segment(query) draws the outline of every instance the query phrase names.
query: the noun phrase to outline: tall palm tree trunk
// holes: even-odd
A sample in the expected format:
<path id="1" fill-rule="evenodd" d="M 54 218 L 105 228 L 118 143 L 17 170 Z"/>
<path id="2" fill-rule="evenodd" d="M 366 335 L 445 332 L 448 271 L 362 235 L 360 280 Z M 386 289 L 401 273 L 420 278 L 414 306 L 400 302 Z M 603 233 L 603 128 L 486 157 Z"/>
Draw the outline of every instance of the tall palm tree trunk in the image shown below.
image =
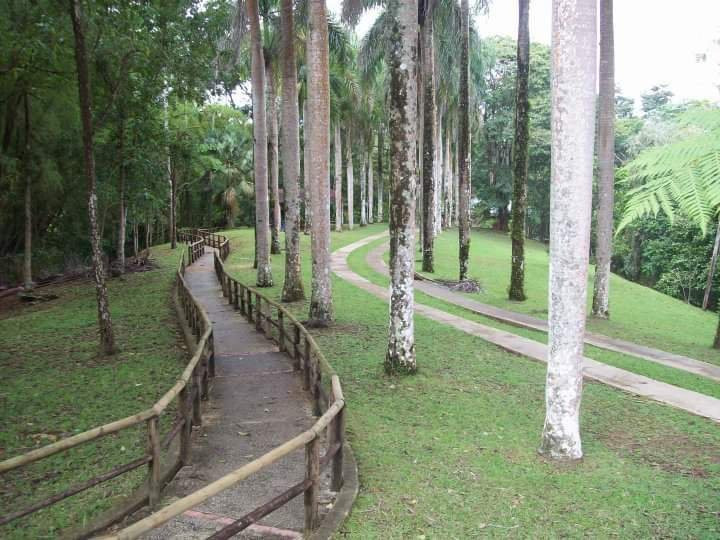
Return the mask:
<path id="1" fill-rule="evenodd" d="M 31 137 L 30 133 L 31 127 L 29 96 L 25 92 L 24 99 L 25 143 L 23 153 L 23 162 L 25 181 L 24 208 L 24 240 L 23 263 L 23 286 L 25 290 L 31 290 L 34 285 L 32 279 L 32 183 L 31 160 Z"/>
<path id="2" fill-rule="evenodd" d="M 368 153 L 368 166 L 367 205 L 367 220 L 371 225 L 373 222 L 373 210 L 374 186 L 373 152 L 374 133 L 371 136 L 371 142 Z"/>
<path id="3" fill-rule="evenodd" d="M 250 26 L 252 99 L 253 113 L 254 159 L 255 199 L 256 220 L 255 221 L 257 270 L 256 283 L 258 287 L 269 287 L 273 285 L 269 255 L 269 215 L 268 182 L 267 135 L 265 95 L 265 66 L 263 57 L 262 40 L 258 7 L 258 0 L 247 0 L 246 7 Z"/>
<path id="4" fill-rule="evenodd" d="M 346 137 L 346 155 L 347 199 L 348 230 L 352 230 L 354 225 L 354 210 L 353 206 L 354 202 L 354 177 L 352 154 L 352 144 L 351 133 L 348 129 Z"/>
<path id="5" fill-rule="evenodd" d="M 88 65 L 82 16 L 79 0 L 70 0 L 69 5 L 74 34 L 76 67 L 77 71 L 79 101 L 81 117 L 83 146 L 84 168 L 88 192 L 88 209 L 92 255 L 93 276 L 95 284 L 101 349 L 104 354 L 110 355 L 116 351 L 113 326 L 110 312 L 100 240 L 98 229 L 97 210 L 96 174 L 93 141 L 93 128 L 91 95 Z"/>
<path id="6" fill-rule="evenodd" d="M 381 128 L 378 133 L 378 167 L 377 210 L 377 221 L 382 223 L 384 218 L 383 211 L 384 185 L 383 172 L 383 164 L 384 144 L 383 129 Z"/>
<path id="7" fill-rule="evenodd" d="M 509 290 L 509 300 L 524 301 L 526 297 L 524 289 L 524 250 L 527 195 L 528 157 L 529 131 L 529 96 L 528 92 L 530 43 L 529 36 L 529 0 L 519 0 L 519 16 L 517 50 L 517 67 L 515 129 L 512 154 L 513 182 L 511 239 L 512 247 L 511 275 Z"/>
<path id="8" fill-rule="evenodd" d="M 391 286 L 388 347 L 385 360 L 385 368 L 388 373 L 404 372 L 413 374 L 417 369 L 414 334 L 414 305 L 415 215 L 417 172 L 417 74 L 417 0 L 390 0 L 388 8 L 391 15 L 394 46 L 391 51 L 390 117 L 389 122 L 391 146 L 390 172 L 392 197 L 390 209 L 390 270 Z"/>
<path id="9" fill-rule="evenodd" d="M 458 155 L 458 213 L 459 235 L 459 280 L 464 282 L 468 277 L 468 271 L 470 247 L 470 183 L 469 164 L 470 160 L 469 135 L 469 86 L 468 82 L 469 72 L 469 25 L 470 21 L 468 0 L 461 0 L 461 32 L 460 89 L 458 113 L 459 114 Z"/>
<path id="10" fill-rule="evenodd" d="M 440 112 L 437 116 L 436 137 L 436 141 L 435 148 L 436 152 L 434 182 L 434 197 L 433 206 L 435 214 L 435 228 L 434 233 L 436 238 L 442 231 L 442 208 L 443 186 L 442 177 L 444 159 L 442 129 L 443 122 L 442 119 L 443 115 Z"/>
<path id="11" fill-rule="evenodd" d="M 341 132 L 339 122 L 335 124 L 334 133 L 334 151 L 335 173 L 334 183 L 335 193 L 335 230 L 341 233 L 342 229 L 343 213 L 342 190 L 342 149 Z"/>
<path id="12" fill-rule="evenodd" d="M 119 129 L 118 140 L 119 176 L 119 213 L 118 217 L 119 221 L 118 234 L 117 257 L 117 269 L 120 273 L 124 273 L 125 265 L 125 245 L 126 235 L 127 209 L 125 201 L 125 180 L 126 172 L 124 152 L 124 141 L 125 137 L 124 120 L 121 112 L 121 117 Z"/>
<path id="13" fill-rule="evenodd" d="M 451 132 L 449 119 L 448 119 L 444 141 L 445 141 L 445 158 L 443 163 L 444 167 L 443 174 L 443 181 L 445 186 L 443 206 L 444 216 L 444 226 L 446 229 L 452 227 L 452 176 L 451 169 L 452 165 L 451 144 Z"/>
<path id="14" fill-rule="evenodd" d="M 592 311 L 593 316 L 605 319 L 609 318 L 610 269 L 612 253 L 614 193 L 614 156 L 615 136 L 614 132 L 615 114 L 614 42 L 613 19 L 613 0 L 600 0 L 600 43 L 598 135 L 598 199 L 596 245 L 596 267 Z"/>
<path id="15" fill-rule="evenodd" d="M 310 122 L 309 152 L 312 157 L 309 172 L 312 218 L 311 248 L 312 252 L 312 291 L 309 318 L 313 326 L 326 326 L 333 320 L 333 313 L 330 264 L 330 206 L 329 202 L 330 126 L 329 53 L 328 29 L 325 0 L 309 0 L 309 29 L 307 49 L 308 83 L 308 109 Z"/>
<path id="16" fill-rule="evenodd" d="M 266 67 L 268 98 L 267 108 L 268 124 L 269 181 L 271 193 L 271 205 L 272 209 L 271 230 L 271 246 L 270 250 L 271 254 L 280 254 L 280 244 L 281 210 L 279 196 L 279 163 L 278 140 L 277 99 L 277 95 L 274 68 L 273 64 L 268 62 Z"/>
<path id="17" fill-rule="evenodd" d="M 292 302 L 305 299 L 301 273 L 299 232 L 300 226 L 300 208 L 299 193 L 300 171 L 299 117 L 297 87 L 296 58 L 294 41 L 293 0 L 282 0 L 281 10 L 282 44 L 282 73 L 283 77 L 282 92 L 282 143 L 283 181 L 285 208 L 285 276 L 281 298 L 285 302 Z"/>
<path id="18" fill-rule="evenodd" d="M 436 197 L 435 188 L 436 166 L 436 138 L 437 117 L 435 91 L 434 62 L 434 43 L 432 14 L 428 13 L 426 6 L 421 32 L 422 46 L 423 119 L 423 126 L 422 149 L 423 154 L 422 173 L 423 178 L 422 191 L 422 220 L 423 224 L 422 241 L 423 249 L 422 270 L 426 272 L 434 272 L 434 240 L 436 231 L 435 216 L 435 203 Z"/>
<path id="19" fill-rule="evenodd" d="M 574 460 L 582 457 L 579 419 L 583 377 L 583 359 L 593 171 L 593 157 L 595 126 L 597 44 L 596 37 L 596 0 L 554 0 L 552 24 L 552 121 L 550 260 L 549 285 L 550 290 L 548 363 L 546 385 L 546 414 L 540 452 L 553 459 Z"/>
<path id="20" fill-rule="evenodd" d="M 360 226 L 367 226 L 367 152 L 362 152 L 360 179 Z"/>

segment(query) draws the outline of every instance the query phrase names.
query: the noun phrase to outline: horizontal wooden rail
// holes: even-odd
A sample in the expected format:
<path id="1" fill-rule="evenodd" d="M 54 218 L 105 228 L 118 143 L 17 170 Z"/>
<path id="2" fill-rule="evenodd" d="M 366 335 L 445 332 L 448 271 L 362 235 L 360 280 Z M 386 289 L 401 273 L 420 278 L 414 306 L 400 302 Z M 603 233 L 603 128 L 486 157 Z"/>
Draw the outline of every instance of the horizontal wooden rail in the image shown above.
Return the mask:
<path id="1" fill-rule="evenodd" d="M 205 236 L 181 230 L 177 236 L 188 243 L 187 264 L 185 252 L 181 257 L 176 275 L 175 285 L 179 304 L 195 337 L 196 345 L 194 352 L 178 380 L 152 407 L 136 414 L 72 436 L 12 458 L 0 462 L 0 475 L 101 438 L 145 423 L 147 428 L 147 440 L 146 455 L 128 464 L 118 466 L 103 474 L 98 475 L 35 504 L 0 516 L 0 526 L 56 503 L 76 494 L 147 464 L 148 468 L 147 491 L 151 506 L 157 503 L 163 484 L 169 480 L 162 477 L 162 450 L 167 450 L 175 437 L 180 433 L 181 437 L 177 458 L 170 470 L 177 470 L 190 460 L 190 434 L 193 424 L 200 424 L 200 400 L 208 394 L 208 380 L 214 376 L 214 355 L 212 325 L 207 314 L 191 293 L 184 276 L 186 266 L 197 260 L 205 250 Z M 159 431 L 160 418 L 174 399 L 178 399 L 178 410 L 180 415 L 165 438 L 161 441 Z M 228 245 L 227 240 L 223 237 L 212 240 L 219 246 Z"/>
<path id="2" fill-rule="evenodd" d="M 309 535 L 318 525 L 318 498 L 321 469 L 332 465 L 331 489 L 339 491 L 343 482 L 343 448 L 345 441 L 344 422 L 345 402 L 339 377 L 332 369 L 309 332 L 285 307 L 229 276 L 225 270 L 223 245 L 228 245 L 226 239 L 217 241 L 209 232 L 204 237 L 210 246 L 216 249 L 213 256 L 215 270 L 224 295 L 232 305 L 269 338 L 277 341 L 281 351 L 285 351 L 294 361 L 295 368 L 303 370 L 302 377 L 313 398 L 314 408 L 318 414 L 325 409 L 312 427 L 260 457 L 191 494 L 107 538 L 128 540 L 137 538 L 156 528 L 296 451 L 305 448 L 305 478 L 272 499 L 216 533 L 211 538 L 229 538 L 304 492 L 305 518 L 305 533 Z M 324 455 L 320 456 L 319 443 L 322 433 L 326 433 L 327 445 Z M 322 388 L 322 372 L 330 377 L 329 393 Z"/>

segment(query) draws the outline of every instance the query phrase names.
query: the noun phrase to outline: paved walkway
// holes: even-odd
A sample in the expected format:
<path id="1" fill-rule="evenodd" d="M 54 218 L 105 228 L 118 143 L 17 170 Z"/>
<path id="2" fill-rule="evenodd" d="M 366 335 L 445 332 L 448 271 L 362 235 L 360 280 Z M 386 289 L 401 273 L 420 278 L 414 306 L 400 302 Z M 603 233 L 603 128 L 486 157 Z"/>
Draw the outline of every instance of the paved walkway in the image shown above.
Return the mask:
<path id="1" fill-rule="evenodd" d="M 685 371 L 720 382 L 720 366 L 701 361 L 688 357 L 645 346 L 631 342 L 591 332 L 585 332 L 585 342 L 596 347 L 632 356 Z M 540 331 L 548 332 L 548 324 L 546 320 L 492 306 L 475 300 L 467 295 L 454 292 L 443 286 L 426 279 L 422 277 L 415 280 L 415 288 L 428 295 L 456 305 L 478 314 L 512 325 Z M 388 251 L 389 245 L 385 243 L 370 251 L 366 260 L 373 270 L 382 274 L 387 274 L 388 270 L 383 259 L 384 253 Z"/>
<path id="2" fill-rule="evenodd" d="M 622 390 L 641 396 L 720 422 L 720 399 L 715 398 L 658 381 L 598 362 L 589 358 L 584 358 L 584 373 L 586 377 Z M 547 360 L 547 345 L 456 316 L 420 303 L 415 303 L 416 313 L 481 338 L 511 352 L 544 362 Z M 333 253 L 331 263 L 333 271 L 341 278 L 387 301 L 389 297 L 389 290 L 385 287 L 378 286 L 352 271 L 348 266 L 347 259 L 350 253 L 374 241 L 384 237 L 386 233 L 371 236 L 341 248 Z"/>
<path id="3" fill-rule="evenodd" d="M 210 401 L 205 404 L 202 427 L 193 434 L 192 464 L 182 469 L 164 492 L 164 503 L 185 496 L 260 456 L 312 426 L 314 422 L 310 403 L 302 389 L 300 376 L 293 370 L 291 361 L 229 305 L 223 297 L 214 272 L 212 253 L 209 249 L 206 254 L 186 270 L 186 280 L 192 292 L 208 313 L 214 328 L 216 371 Z M 304 453 L 301 449 L 167 524 L 145 537 L 154 539 L 179 538 L 205 538 L 304 478 Z M 244 532 L 245 538 L 300 538 L 304 523 L 303 497 L 298 497 Z"/>

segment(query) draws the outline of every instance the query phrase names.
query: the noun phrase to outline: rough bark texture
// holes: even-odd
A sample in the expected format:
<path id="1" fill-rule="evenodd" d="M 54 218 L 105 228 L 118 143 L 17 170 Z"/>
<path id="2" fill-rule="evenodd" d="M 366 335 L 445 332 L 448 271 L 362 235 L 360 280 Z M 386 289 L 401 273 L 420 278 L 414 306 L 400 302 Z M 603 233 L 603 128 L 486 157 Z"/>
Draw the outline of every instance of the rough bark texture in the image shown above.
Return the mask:
<path id="1" fill-rule="evenodd" d="M 434 272 L 434 241 L 436 229 L 435 208 L 436 138 L 437 118 L 435 92 L 434 59 L 434 42 L 432 17 L 426 12 L 421 32 L 422 46 L 423 116 L 423 126 L 422 149 L 423 154 L 422 173 L 423 180 L 422 187 L 422 210 L 423 230 L 422 237 L 423 247 L 422 270 L 426 272 Z"/>
<path id="2" fill-rule="evenodd" d="M 590 234 L 595 120 L 597 46 L 596 35 L 596 0 L 555 0 L 553 4 L 552 63 L 552 121 L 550 260 L 549 285 L 549 345 L 546 387 L 546 414 L 540 452 L 554 459 L 573 460 L 582 458 L 579 419 L 583 375 L 582 370 L 586 307 L 587 278 Z"/>
<path id="3" fill-rule="evenodd" d="M 172 160 L 169 139 L 169 124 L 168 101 L 167 89 L 164 90 L 163 97 L 163 118 L 165 142 L 166 165 L 165 170 L 169 196 L 168 215 L 169 232 L 171 249 L 176 249 L 177 244 L 176 215 L 174 205 L 175 197 L 173 192 L 172 165 Z"/>
<path id="4" fill-rule="evenodd" d="M 378 133 L 378 166 L 377 185 L 378 183 L 377 192 L 377 221 L 382 222 L 384 217 L 383 212 L 384 185 L 383 174 L 383 164 L 384 142 L 383 131 L 381 128 Z"/>
<path id="5" fill-rule="evenodd" d="M 352 141 L 350 131 L 348 131 L 346 138 L 346 164 L 347 172 L 346 170 L 347 184 L 347 203 L 348 229 L 352 231 L 354 224 L 354 210 L 353 206 L 354 200 L 354 180 L 353 176 L 352 145 Z"/>
<path id="6" fill-rule="evenodd" d="M 413 290 L 415 249 L 415 215 L 417 172 L 417 125 L 416 121 L 417 109 L 417 0 L 391 0 L 388 7 L 392 20 L 393 39 L 390 54 L 391 87 L 390 92 L 390 118 L 389 123 L 391 146 L 390 172 L 392 196 L 390 207 L 390 269 L 391 285 L 388 348 L 385 361 L 385 370 L 391 373 L 404 372 L 411 373 L 417 370 L 414 335 L 414 294 Z"/>
<path id="7" fill-rule="evenodd" d="M 307 104 L 307 97 L 303 105 L 303 192 L 304 214 L 304 234 L 310 234 L 312 219 L 312 210 L 310 198 L 310 169 L 309 136 L 309 125 L 310 121 L 308 117 Z"/>
<path id="8" fill-rule="evenodd" d="M 609 303 L 610 269 L 612 253 L 614 193 L 615 100 L 613 0 L 600 0 L 600 43 L 598 135 L 598 198 L 596 244 L 596 267 L 592 311 L 593 316 L 605 319 L 609 318 Z"/>
<path id="9" fill-rule="evenodd" d="M 333 320 L 333 311 L 330 266 L 330 187 L 329 183 L 330 163 L 330 106 L 328 29 L 325 0 L 309 0 L 309 29 L 307 49 L 308 83 L 308 110 L 310 117 L 309 153 L 312 157 L 309 171 L 312 218 L 311 247 L 312 253 L 312 288 L 309 318 L 313 326 L 326 326 Z"/>
<path id="10" fill-rule="evenodd" d="M 106 355 L 112 354 L 116 351 L 114 334 L 105 280 L 105 273 L 98 231 L 97 210 L 96 175 L 93 142 L 93 129 L 91 95 L 88 65 L 81 11 L 79 0 L 70 0 L 69 4 L 74 34 L 76 66 L 77 70 L 79 101 L 81 116 L 83 145 L 84 171 L 87 183 L 88 195 L 88 208 L 93 274 L 96 292 L 101 350 Z"/>
<path id="11" fill-rule="evenodd" d="M 335 199 L 335 230 L 339 232 L 342 231 L 343 212 L 342 193 L 342 151 L 341 132 L 339 123 L 336 123 L 334 131 L 334 153 L 335 173 L 334 177 Z"/>
<path id="12" fill-rule="evenodd" d="M 300 221 L 299 194 L 300 161 L 299 146 L 299 115 L 297 85 L 296 58 L 294 39 L 294 17 L 292 0 L 282 0 L 280 16 L 282 33 L 281 39 L 282 55 L 282 120 L 283 124 L 282 135 L 283 182 L 285 203 L 285 276 L 282 294 L 283 302 L 291 302 L 304 299 L 304 293 L 301 273 L 299 231 Z"/>
<path id="13" fill-rule="evenodd" d="M 255 203 L 256 211 L 256 241 L 257 275 L 256 283 L 258 287 L 269 287 L 273 285 L 269 256 L 269 215 L 268 182 L 267 135 L 265 95 L 265 66 L 263 57 L 262 40 L 257 0 L 247 0 L 246 5 L 250 26 L 252 95 L 253 116 L 254 154 Z"/>
<path id="14" fill-rule="evenodd" d="M 444 214 L 443 225 L 446 229 L 452 226 L 452 199 L 453 195 L 452 170 L 451 137 L 449 122 L 446 127 L 445 144 L 445 158 L 443 162 L 444 169 L 443 172 L 444 191 L 443 212 Z"/>
<path id="15" fill-rule="evenodd" d="M 434 194 L 433 201 L 434 221 L 435 225 L 434 230 L 434 236 L 437 237 L 442 231 L 442 204 L 443 190 L 442 179 L 444 155 L 443 148 L 442 126 L 443 124 L 443 114 L 438 112 L 437 116 L 435 148 L 434 183 Z"/>
<path id="16" fill-rule="evenodd" d="M 268 98 L 267 108 L 268 128 L 268 147 L 269 169 L 269 180 L 271 195 L 272 218 L 271 221 L 271 254 L 280 254 L 280 242 L 281 212 L 279 196 L 279 164 L 278 141 L 277 96 L 274 67 L 270 64 L 266 67 Z"/>
<path id="17" fill-rule="evenodd" d="M 24 206 L 24 216 L 25 220 L 24 227 L 23 277 L 23 286 L 25 290 L 31 290 L 34 285 L 32 279 L 32 185 L 31 158 L 30 113 L 29 98 L 26 92 L 24 97 L 25 143 L 23 152 L 23 156 L 25 183 Z"/>
<path id="18" fill-rule="evenodd" d="M 470 21 L 468 0 L 461 0 L 461 40 L 460 79 L 459 116 L 458 153 L 459 166 L 458 179 L 458 213 L 459 235 L 459 281 L 468 279 L 468 270 L 470 246 L 470 185 L 469 164 L 470 160 L 469 143 L 469 26 Z"/>
<path id="19" fill-rule="evenodd" d="M 509 290 L 509 300 L 524 301 L 526 297 L 524 289 L 524 250 L 527 195 L 529 124 L 529 96 L 528 92 L 530 43 L 529 36 L 529 0 L 519 0 L 519 16 L 517 50 L 516 108 L 515 115 L 515 129 L 512 153 L 513 183 L 511 239 L 512 247 L 511 275 Z"/>
<path id="20" fill-rule="evenodd" d="M 367 173 L 368 177 L 367 182 L 367 219 L 368 223 L 372 224 L 374 220 L 373 215 L 374 187 L 373 151 L 374 135 L 371 138 L 371 142 L 368 157 L 368 168 Z"/>
<path id="21" fill-rule="evenodd" d="M 117 269 L 120 273 L 124 273 L 125 263 L 125 248 L 126 230 L 127 212 L 125 202 L 125 176 L 126 170 L 125 166 L 124 145 L 125 132 L 124 131 L 124 122 L 121 118 L 118 139 L 119 178 L 119 184 L 118 188 L 119 194 L 119 213 L 118 218 L 119 222 L 118 233 L 117 256 Z"/>
<path id="22" fill-rule="evenodd" d="M 367 155 L 364 151 L 362 155 L 360 177 L 360 201 L 361 205 L 360 212 L 360 226 L 367 226 Z"/>
<path id="23" fill-rule="evenodd" d="M 720 248 L 720 220 L 719 220 L 716 232 L 709 270 L 704 293 L 702 308 L 705 310 L 708 308 L 713 281 L 714 276 L 716 271 L 718 255 Z"/>

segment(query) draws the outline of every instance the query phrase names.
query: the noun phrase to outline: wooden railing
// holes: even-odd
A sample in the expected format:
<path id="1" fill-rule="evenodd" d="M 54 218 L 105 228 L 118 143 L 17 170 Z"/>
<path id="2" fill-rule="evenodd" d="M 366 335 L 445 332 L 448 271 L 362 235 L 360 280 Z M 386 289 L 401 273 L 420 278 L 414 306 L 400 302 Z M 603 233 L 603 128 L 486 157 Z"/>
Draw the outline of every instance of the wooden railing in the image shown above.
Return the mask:
<path id="1" fill-rule="evenodd" d="M 207 246 L 217 249 L 222 259 L 225 260 L 229 254 L 229 240 L 224 236 L 216 234 L 209 229 L 202 228 L 200 229 L 182 229 L 178 231 L 178 240 L 188 243 L 188 254 L 191 264 L 204 254 L 204 247 Z"/>
<path id="2" fill-rule="evenodd" d="M 345 402 L 340 381 L 306 328 L 284 307 L 228 275 L 223 264 L 223 250 L 219 248 L 214 254 L 215 270 L 224 295 L 235 308 L 269 338 L 277 342 L 281 351 L 285 351 L 293 360 L 295 368 L 302 372 L 303 387 L 312 394 L 315 414 L 322 414 L 311 428 L 242 467 L 109 537 L 122 540 L 135 539 L 267 467 L 273 463 L 304 447 L 305 451 L 305 477 L 275 497 L 209 537 L 215 540 L 230 538 L 301 494 L 304 494 L 305 519 L 305 534 L 309 534 L 318 527 L 318 498 L 321 471 L 327 466 L 331 467 L 331 490 L 339 491 L 343 483 L 343 449 L 345 441 Z M 320 450 L 322 433 L 326 434 L 326 446 L 322 457 Z"/>
<path id="3" fill-rule="evenodd" d="M 176 288 L 179 302 L 196 342 L 194 353 L 177 382 L 150 408 L 136 414 L 58 441 L 13 458 L 0 462 L 0 475 L 22 468 L 59 453 L 67 452 L 76 447 L 142 424 L 146 425 L 147 444 L 145 453 L 137 458 L 22 509 L 0 515 L 1 526 L 50 506 L 93 487 L 144 466 L 148 467 L 145 493 L 140 505 L 147 503 L 152 507 L 156 507 L 162 489 L 182 466 L 190 462 L 192 425 L 201 425 L 200 401 L 208 397 L 210 380 L 214 375 L 214 354 L 212 325 L 207 315 L 191 293 L 184 278 L 186 265 L 184 253 L 176 274 Z M 176 414 L 166 434 L 161 438 L 160 422 L 169 405 L 177 399 Z M 187 235 L 190 246 L 201 245 L 204 251 L 204 237 Z M 194 248 L 189 248 L 190 265 L 196 258 Z M 172 442 L 180 435 L 179 447 Z"/>

